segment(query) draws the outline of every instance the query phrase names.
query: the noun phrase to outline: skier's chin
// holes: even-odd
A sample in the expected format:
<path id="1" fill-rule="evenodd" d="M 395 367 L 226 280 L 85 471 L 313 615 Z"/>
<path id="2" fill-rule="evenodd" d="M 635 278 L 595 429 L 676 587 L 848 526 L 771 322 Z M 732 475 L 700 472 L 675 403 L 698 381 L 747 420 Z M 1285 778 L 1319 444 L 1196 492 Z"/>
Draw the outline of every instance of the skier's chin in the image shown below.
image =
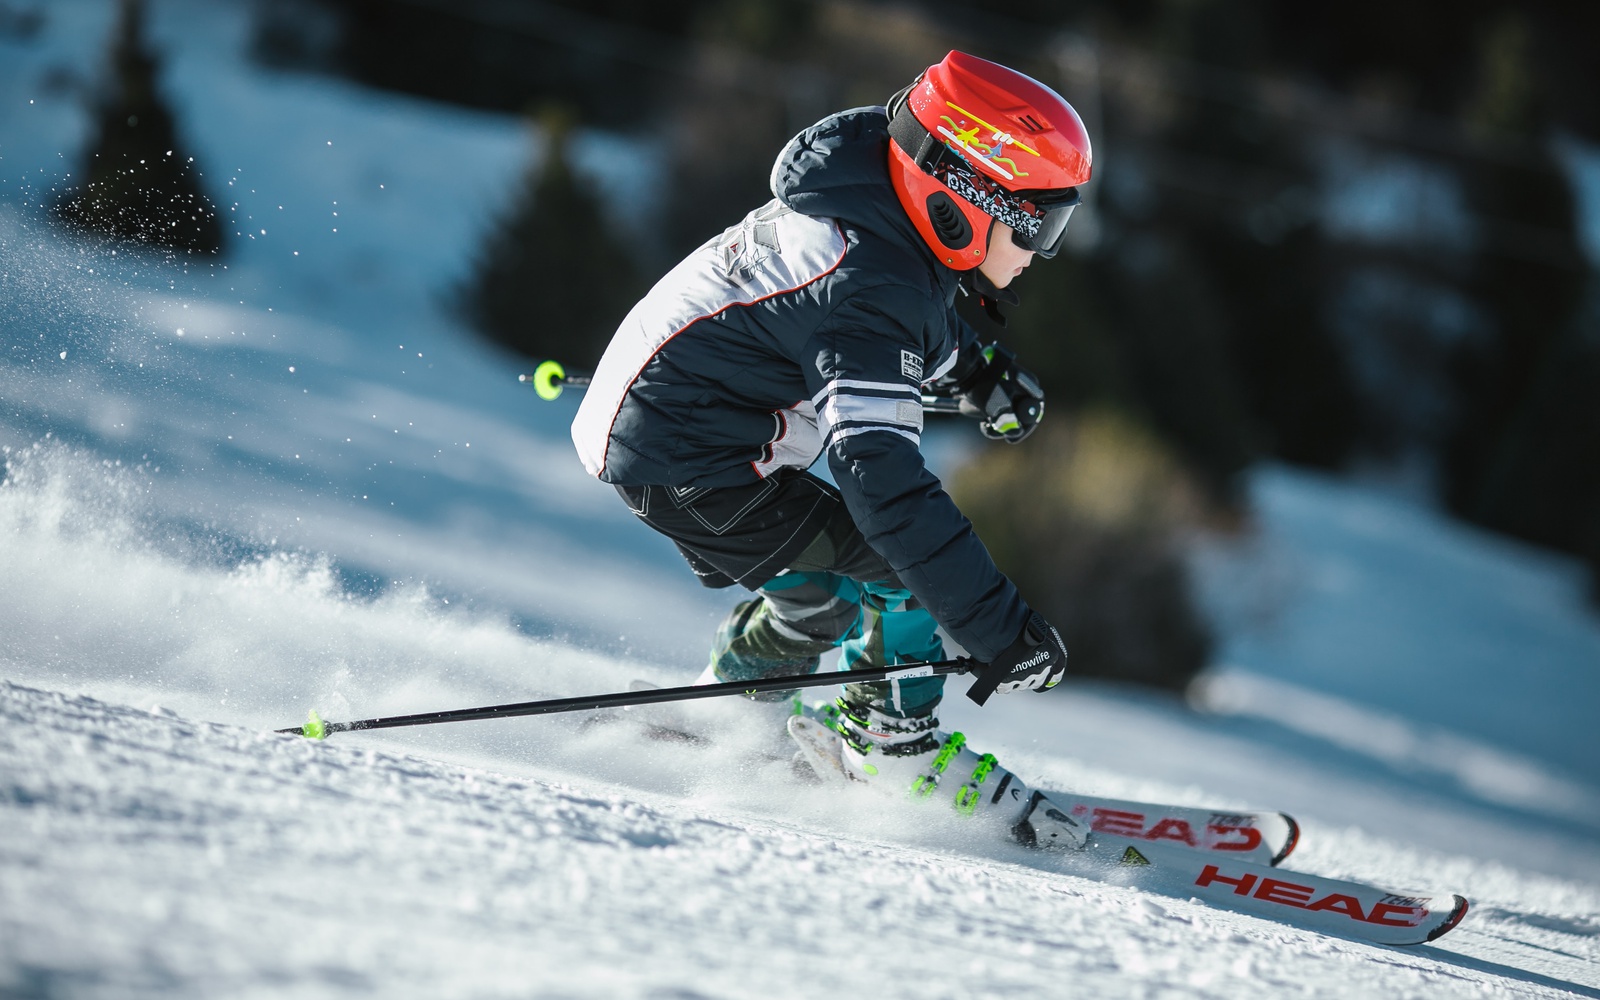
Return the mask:
<path id="1" fill-rule="evenodd" d="M 998 280 L 991 278 L 991 283 L 998 289 L 1006 289 L 1017 277 L 1021 276 L 1026 269 L 1027 265 L 1020 265 L 1001 275 Z"/>

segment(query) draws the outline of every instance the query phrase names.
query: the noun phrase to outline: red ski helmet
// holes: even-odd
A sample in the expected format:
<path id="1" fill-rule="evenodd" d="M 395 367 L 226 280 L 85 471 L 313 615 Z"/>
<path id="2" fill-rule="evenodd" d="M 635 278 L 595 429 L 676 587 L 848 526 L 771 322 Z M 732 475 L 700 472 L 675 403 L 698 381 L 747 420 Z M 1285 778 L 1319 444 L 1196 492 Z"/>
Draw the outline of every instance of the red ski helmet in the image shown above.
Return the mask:
<path id="1" fill-rule="evenodd" d="M 952 51 L 889 102 L 889 173 L 897 196 L 923 238 L 940 260 L 957 271 L 977 267 L 986 255 L 993 220 L 998 219 L 1013 229 L 1016 244 L 1049 259 L 1058 252 L 1069 216 L 1079 201 L 1076 187 L 1091 178 L 1091 145 L 1080 117 L 1058 93 L 1022 73 L 963 52 Z"/>

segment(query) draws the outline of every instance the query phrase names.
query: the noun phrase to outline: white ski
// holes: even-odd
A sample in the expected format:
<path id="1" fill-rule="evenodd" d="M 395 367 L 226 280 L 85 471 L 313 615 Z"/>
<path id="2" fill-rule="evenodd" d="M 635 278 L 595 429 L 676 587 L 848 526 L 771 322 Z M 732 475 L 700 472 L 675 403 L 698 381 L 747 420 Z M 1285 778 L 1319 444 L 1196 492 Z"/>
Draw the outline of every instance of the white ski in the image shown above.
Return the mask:
<path id="1" fill-rule="evenodd" d="M 1086 820 L 1095 839 L 1106 843 L 1173 846 L 1276 867 L 1294 850 L 1299 838 L 1298 824 L 1285 813 L 1210 809 L 1153 804 L 1050 790 L 1044 792 L 1056 807 L 1081 822 Z"/>
<path id="2" fill-rule="evenodd" d="M 1005 796 L 1016 798 L 1021 818 L 1011 832 L 1021 843 L 1049 850 L 1061 858 L 1064 866 L 1094 877 L 1128 877 L 1142 887 L 1170 894 L 1196 897 L 1218 907 L 1242 911 L 1328 933 L 1389 945 L 1413 945 L 1433 941 L 1457 925 L 1469 907 L 1461 895 L 1433 897 L 1274 868 L 1293 851 L 1299 836 L 1298 824 L 1286 814 L 1173 806 L 1055 791 L 1031 790 L 1006 771 L 991 793 L 996 804 Z M 798 715 L 788 721 L 788 731 L 813 771 L 827 780 L 849 779 L 852 772 L 841 764 L 838 735 L 820 720 Z"/>
<path id="3" fill-rule="evenodd" d="M 1125 846 L 1118 864 L 1142 871 L 1139 884 L 1178 894 L 1185 893 L 1224 908 L 1238 910 L 1323 932 L 1388 945 L 1415 945 L 1433 941 L 1458 925 L 1468 910 L 1468 901 L 1460 895 L 1434 897 L 1412 892 L 1397 892 L 1369 885 L 1296 872 L 1163 846 L 1129 844 Z"/>

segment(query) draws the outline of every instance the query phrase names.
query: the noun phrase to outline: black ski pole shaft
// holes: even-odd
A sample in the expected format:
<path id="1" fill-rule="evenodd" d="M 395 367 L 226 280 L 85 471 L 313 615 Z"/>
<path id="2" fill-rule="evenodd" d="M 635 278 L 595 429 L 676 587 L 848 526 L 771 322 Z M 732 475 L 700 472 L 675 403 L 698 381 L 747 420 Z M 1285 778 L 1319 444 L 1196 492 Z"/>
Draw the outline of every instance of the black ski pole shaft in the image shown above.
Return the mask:
<path id="1" fill-rule="evenodd" d="M 557 361 L 549 360 L 540 363 L 532 373 L 519 374 L 518 380 L 532 386 L 542 399 L 550 401 L 557 399 L 566 388 L 585 389 L 592 383 L 592 374 L 568 370 Z M 960 400 L 954 397 L 925 393 L 920 397 L 924 411 L 938 413 L 960 413 Z"/>
<path id="2" fill-rule="evenodd" d="M 279 729 L 275 732 L 321 739 L 336 732 L 418 726 L 452 722 L 508 718 L 661 703 L 853 683 L 890 681 L 975 672 L 982 665 L 969 657 L 945 660 L 902 663 L 891 667 L 841 671 L 705 685 L 653 689 L 544 700 L 342 722 L 325 722 L 312 711 L 310 721 L 303 726 Z"/>

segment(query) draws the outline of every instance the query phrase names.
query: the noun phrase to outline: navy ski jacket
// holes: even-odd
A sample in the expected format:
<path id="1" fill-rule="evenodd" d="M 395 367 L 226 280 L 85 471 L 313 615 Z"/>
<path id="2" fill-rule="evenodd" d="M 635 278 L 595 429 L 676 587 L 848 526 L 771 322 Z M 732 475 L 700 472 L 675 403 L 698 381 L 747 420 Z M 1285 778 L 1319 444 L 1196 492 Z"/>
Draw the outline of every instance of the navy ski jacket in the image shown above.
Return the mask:
<path id="1" fill-rule="evenodd" d="M 794 137 L 779 155 L 770 176 L 774 199 L 692 253 L 663 277 L 626 317 L 605 353 L 572 427 L 573 440 L 588 472 L 611 484 L 716 487 L 749 485 L 783 468 L 807 469 L 824 450 L 847 508 L 865 538 L 953 638 L 979 659 L 990 661 L 1019 635 L 1029 612 L 1013 584 L 1001 572 L 920 454 L 921 387 L 946 373 L 976 334 L 953 310 L 959 275 L 936 260 L 904 212 L 888 178 L 888 121 L 883 108 L 861 108 L 831 116 Z"/>

